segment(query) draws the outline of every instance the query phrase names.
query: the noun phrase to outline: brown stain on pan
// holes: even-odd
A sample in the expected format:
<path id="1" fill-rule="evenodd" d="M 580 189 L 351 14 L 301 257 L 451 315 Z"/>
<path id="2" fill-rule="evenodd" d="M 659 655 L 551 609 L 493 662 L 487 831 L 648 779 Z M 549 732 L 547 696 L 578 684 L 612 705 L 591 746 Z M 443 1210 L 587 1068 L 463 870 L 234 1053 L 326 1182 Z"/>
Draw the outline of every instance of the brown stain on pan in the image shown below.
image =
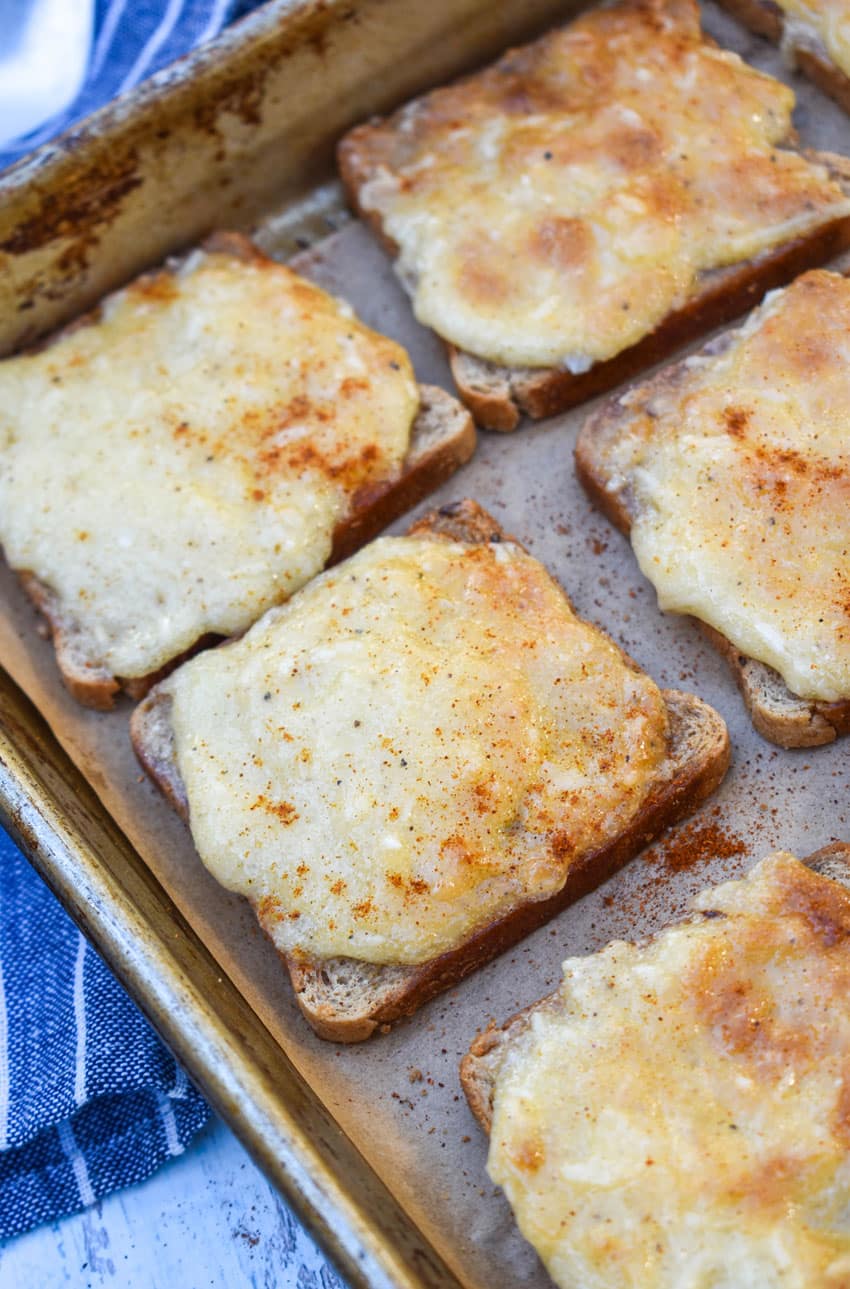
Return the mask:
<path id="1" fill-rule="evenodd" d="M 70 247 L 63 254 L 63 260 L 70 255 L 74 244 L 96 240 L 98 228 L 112 220 L 129 192 L 140 185 L 142 181 L 137 172 L 138 159 L 136 150 L 132 149 L 125 157 L 107 159 L 81 169 L 65 178 L 61 188 L 39 191 L 36 183 L 33 188 L 37 195 L 37 205 L 32 214 L 20 222 L 9 237 L 0 243 L 0 252 L 12 255 L 26 254 L 59 239 L 72 238 Z M 60 262 L 63 269 L 68 264 Z"/>
<path id="2" fill-rule="evenodd" d="M 37 298 L 57 299 L 63 296 L 71 282 L 85 271 L 91 251 L 97 246 L 102 233 L 118 216 L 128 195 L 142 184 L 136 147 L 131 147 L 123 153 L 103 155 L 85 165 L 70 166 L 58 181 L 42 186 L 36 180 L 30 184 L 30 211 L 0 243 L 0 257 L 23 257 L 55 244 L 55 255 L 47 273 L 43 270 L 21 288 L 17 304 L 18 313 L 31 309 Z M 73 136 L 63 143 L 66 148 L 73 147 L 76 141 Z M 32 338 L 25 334 L 20 340 L 25 344 Z"/>
<path id="3" fill-rule="evenodd" d="M 246 125 L 260 125 L 262 121 L 261 105 L 263 101 L 265 81 L 272 68 L 271 63 L 257 67 L 249 74 L 227 76 L 219 86 L 214 99 L 199 99 L 193 111 L 193 123 L 200 132 L 221 138 L 219 119 L 225 113 L 236 116 Z"/>
<path id="4" fill-rule="evenodd" d="M 358 16 L 354 5 L 341 10 L 326 0 L 318 1 L 300 15 L 301 22 L 297 32 L 287 33 L 282 29 L 269 44 L 268 48 L 260 47 L 253 53 L 251 70 L 246 66 L 233 73 L 225 72 L 220 78 L 213 95 L 198 100 L 193 113 L 193 122 L 198 130 L 218 138 L 221 134 L 219 120 L 224 112 L 236 116 L 247 126 L 261 124 L 266 79 L 279 63 L 308 46 L 319 58 L 325 58 L 329 50 L 329 35 L 339 24 L 354 21 Z"/>
<path id="5" fill-rule="evenodd" d="M 162 87 L 164 100 L 148 104 L 134 130 L 142 146 L 154 139 L 161 142 L 180 126 L 181 116 L 202 133 L 217 136 L 221 133 L 220 118 L 228 113 L 249 126 L 261 125 L 265 83 L 280 61 L 309 46 L 321 57 L 326 53 L 330 26 L 357 17 L 353 6 L 340 12 L 335 5 L 320 0 L 303 11 L 295 31 L 284 27 L 239 58 L 235 71 L 225 62 L 216 68 L 216 50 L 178 60 L 166 73 L 170 82 Z M 56 239 L 85 234 L 112 221 L 127 194 L 142 183 L 139 171 L 139 147 L 132 145 L 117 153 L 112 151 L 63 178 L 61 188 L 47 190 L 34 181 L 30 188 L 38 194 L 38 208 L 0 243 L 0 251 L 14 256 L 28 253 Z M 85 120 L 52 144 L 67 154 L 92 152 L 89 146 L 97 133 Z M 181 77 L 180 66 L 191 60 L 192 79 Z M 173 98 L 176 91 L 185 95 L 182 111 Z M 112 122 L 103 125 L 108 136 Z"/>

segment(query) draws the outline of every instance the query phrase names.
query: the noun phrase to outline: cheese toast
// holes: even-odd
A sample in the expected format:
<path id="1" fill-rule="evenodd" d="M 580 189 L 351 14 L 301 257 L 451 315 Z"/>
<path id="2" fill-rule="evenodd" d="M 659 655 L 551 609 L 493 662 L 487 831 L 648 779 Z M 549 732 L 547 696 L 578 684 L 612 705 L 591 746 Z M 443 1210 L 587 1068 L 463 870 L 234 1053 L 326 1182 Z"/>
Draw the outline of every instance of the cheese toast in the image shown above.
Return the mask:
<path id="1" fill-rule="evenodd" d="M 138 698 L 178 660 L 210 641 L 239 633 L 329 563 L 347 555 L 446 479 L 475 449 L 475 432 L 470 415 L 442 389 L 418 386 L 405 350 L 359 323 L 348 306 L 262 254 L 240 234 L 218 234 L 182 261 L 138 279 L 40 348 L 0 363 L 0 539 L 8 562 L 51 627 L 62 679 L 76 699 L 92 707 L 109 708 L 120 688 Z"/>
<path id="2" fill-rule="evenodd" d="M 561 1289 L 696 1289 L 708 1285 L 733 1289 L 798 1289 L 847 1284 L 850 1274 L 848 1098 L 847 1072 L 850 1055 L 850 845 L 835 844 L 801 862 L 781 851 L 760 862 L 746 878 L 704 890 L 693 900 L 691 917 L 635 944 L 614 941 L 598 953 L 564 962 L 564 983 L 554 993 L 476 1038 L 461 1065 L 461 1079 L 470 1107 L 490 1138 L 489 1174 L 506 1192 L 520 1227 Z"/>
<path id="3" fill-rule="evenodd" d="M 843 0 L 718 0 L 722 6 L 752 31 L 781 46 L 784 56 L 846 111 L 850 113 L 850 44 L 847 33 L 847 10 Z"/>
<path id="4" fill-rule="evenodd" d="M 447 342 L 457 390 L 480 424 L 493 430 L 514 430 L 522 415 L 548 417 L 611 387 L 708 329 L 737 315 L 774 287 L 850 245 L 850 164 L 844 157 L 799 152 L 791 123 L 793 92 L 701 35 L 697 6 L 689 0 L 630 0 L 594 10 L 466 79 L 417 99 L 392 116 L 355 128 L 339 144 L 339 169 L 353 205 L 393 256 L 418 318 Z"/>
<path id="5" fill-rule="evenodd" d="M 730 759 L 726 726 L 712 709 L 688 694 L 661 690 L 603 633 L 576 618 L 564 594 L 550 576 L 477 505 L 467 500 L 426 515 L 403 538 L 384 538 L 314 581 L 235 643 L 200 655 L 153 689 L 131 718 L 131 736 L 144 768 L 189 823 L 199 855 L 220 882 L 248 897 L 289 971 L 300 1007 L 317 1034 L 332 1041 L 358 1041 L 410 1013 L 607 878 L 664 828 L 689 813 L 720 783 Z"/>
<path id="6" fill-rule="evenodd" d="M 850 279 L 818 269 L 768 297 L 743 326 L 710 342 L 703 350 L 607 402 L 587 419 L 576 445 L 577 473 L 586 490 L 617 527 L 629 534 L 642 570 L 656 588 L 661 608 L 692 615 L 729 660 L 757 730 L 785 748 L 822 744 L 850 730 L 850 637 L 846 550 L 850 535 L 846 490 L 850 487 L 847 426 L 850 374 L 844 343 L 850 320 Z"/>

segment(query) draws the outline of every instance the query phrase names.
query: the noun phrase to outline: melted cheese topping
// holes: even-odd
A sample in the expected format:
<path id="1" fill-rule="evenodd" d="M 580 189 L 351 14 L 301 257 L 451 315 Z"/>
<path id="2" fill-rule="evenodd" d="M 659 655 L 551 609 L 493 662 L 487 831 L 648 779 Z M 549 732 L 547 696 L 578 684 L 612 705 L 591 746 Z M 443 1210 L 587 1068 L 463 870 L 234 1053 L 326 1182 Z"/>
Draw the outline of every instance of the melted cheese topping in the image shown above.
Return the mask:
<path id="1" fill-rule="evenodd" d="M 717 628 L 745 654 L 775 667 L 795 695 L 832 702 L 850 694 L 850 281 L 838 275 L 814 271 L 768 299 L 720 356 L 691 358 L 673 382 L 647 395 L 640 387 L 622 401 L 635 412 L 610 455 L 614 489 L 627 485 L 634 497 L 633 545 L 642 569 L 657 589 L 661 608 L 692 614 Z"/>
<path id="2" fill-rule="evenodd" d="M 577 373 L 635 343 L 696 292 L 700 272 L 751 258 L 849 210 L 850 204 L 823 168 L 777 146 L 788 138 L 794 97 L 788 88 L 702 39 L 696 6 L 649 1 L 595 10 L 471 78 L 412 103 L 383 128 L 363 127 L 344 146 L 367 181 L 358 193 L 363 209 L 379 212 L 384 229 L 399 248 L 398 270 L 412 292 L 416 317 L 462 349 L 500 363 L 536 366 L 564 365 Z"/>
<path id="3" fill-rule="evenodd" d="M 11 566 L 34 573 L 57 595 L 88 659 L 125 678 L 150 674 L 208 632 L 224 635 L 241 631 L 321 569 L 330 553 L 333 530 L 359 486 L 395 473 L 406 453 L 419 398 L 408 358 L 398 346 L 357 323 L 348 307 L 271 261 L 244 262 L 229 255 L 197 252 L 178 271 L 141 279 L 104 302 L 98 322 L 73 330 L 41 352 L 0 363 L 0 539 Z"/>
<path id="4" fill-rule="evenodd" d="M 746 879 L 703 892 L 695 904 L 711 916 L 673 927 L 641 947 L 616 942 L 592 957 L 567 960 L 558 1000 L 536 1011 L 528 1029 L 510 1042 L 497 1081 L 489 1166 L 491 1178 L 504 1188 L 525 1233 L 562 1289 L 827 1289 L 850 1285 L 850 899 L 843 888 L 812 873 L 788 854 L 763 860 Z"/>
<path id="5" fill-rule="evenodd" d="M 512 545 L 465 545 L 423 538 L 384 538 L 312 583 L 286 605 L 271 612 L 239 642 L 191 660 L 170 681 L 179 769 L 188 794 L 193 837 L 202 860 L 221 883 L 250 897 L 267 932 L 281 951 L 399 963 L 427 961 L 523 901 L 545 898 L 562 888 L 573 859 L 622 831 L 638 809 L 666 754 L 666 709 L 659 691 L 606 637 L 574 616 L 563 594 L 539 563 Z"/>
<path id="6" fill-rule="evenodd" d="M 850 77 L 850 8 L 846 0 L 775 0 L 779 7 L 788 16 L 783 33 L 783 44 L 792 50 L 796 47 L 809 48 L 820 54 L 825 50 L 835 64 Z"/>

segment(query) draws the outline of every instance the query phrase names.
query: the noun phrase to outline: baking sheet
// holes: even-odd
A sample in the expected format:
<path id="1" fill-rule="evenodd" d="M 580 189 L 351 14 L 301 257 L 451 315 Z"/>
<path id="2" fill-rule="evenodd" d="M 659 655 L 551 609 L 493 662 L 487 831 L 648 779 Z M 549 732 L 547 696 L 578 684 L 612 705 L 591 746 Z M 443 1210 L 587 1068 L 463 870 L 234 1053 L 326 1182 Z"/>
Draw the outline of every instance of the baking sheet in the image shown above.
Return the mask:
<path id="1" fill-rule="evenodd" d="M 462 1281 L 472 1286 L 549 1285 L 535 1257 L 516 1233 L 505 1202 L 488 1181 L 484 1167 L 486 1144 L 460 1093 L 456 1067 L 472 1036 L 492 1019 L 500 1020 L 555 987 L 565 955 L 592 951 L 614 937 L 640 935 L 682 912 L 689 895 L 701 886 L 740 872 L 778 845 L 804 854 L 834 839 L 850 839 L 847 744 L 784 753 L 756 736 L 725 666 L 688 622 L 661 616 L 625 540 L 591 509 L 573 476 L 572 449 L 585 408 L 508 436 L 481 434 L 477 456 L 426 504 L 468 496 L 477 498 L 561 580 L 581 615 L 604 626 L 661 684 L 692 690 L 714 705 L 729 723 L 734 762 L 723 788 L 698 815 L 596 892 L 394 1030 L 359 1047 L 336 1047 L 317 1040 L 298 1014 L 285 973 L 244 902 L 220 889 L 199 864 L 184 826 L 140 773 L 126 735 L 130 703 L 107 715 L 84 711 L 71 700 L 59 682 L 51 646 L 37 635 L 37 619 L 7 569 L 0 573 L 0 656 L 9 672 L 43 713 L 55 734 L 196 931 L 343 1127 Z M 440 343 L 418 326 L 385 258 L 367 232 L 352 220 L 305 255 L 303 264 L 318 281 L 350 299 L 364 319 L 408 345 L 420 379 L 452 387 Z M 707 5 L 705 26 L 720 42 L 795 85 L 801 103 L 796 118 L 804 143 L 850 152 L 850 121 L 802 79 L 790 78 L 774 50 Z M 289 248 L 292 230 L 277 218 L 258 237 L 269 250 Z M 709 863 L 698 857 L 714 846 L 726 856 Z"/>

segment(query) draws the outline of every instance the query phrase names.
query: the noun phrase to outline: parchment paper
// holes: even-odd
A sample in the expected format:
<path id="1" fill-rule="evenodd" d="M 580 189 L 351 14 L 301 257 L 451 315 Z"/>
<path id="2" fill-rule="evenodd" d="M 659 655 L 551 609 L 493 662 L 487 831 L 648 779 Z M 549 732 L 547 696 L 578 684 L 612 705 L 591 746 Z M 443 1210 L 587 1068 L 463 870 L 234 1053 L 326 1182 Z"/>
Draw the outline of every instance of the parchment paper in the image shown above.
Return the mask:
<path id="1" fill-rule="evenodd" d="M 698 816 L 699 823 L 723 829 L 727 858 L 678 869 L 675 843 L 658 843 L 601 889 L 393 1031 L 358 1047 L 340 1048 L 318 1041 L 300 1017 L 279 959 L 260 933 L 246 903 L 220 889 L 199 864 L 186 829 L 139 771 L 127 739 L 128 701 L 110 715 L 87 712 L 72 701 L 58 679 L 51 646 L 37 635 L 37 619 L 7 569 L 0 572 L 0 655 L 6 668 L 38 706 L 62 743 L 206 944 L 332 1111 L 462 1280 L 482 1289 L 550 1284 L 534 1254 L 517 1234 L 506 1204 L 485 1173 L 486 1142 L 461 1097 L 457 1066 L 472 1037 L 491 1019 L 501 1020 L 556 987 L 563 957 L 592 951 L 613 938 L 638 936 L 682 913 L 689 895 L 702 886 L 741 872 L 770 850 L 782 846 L 803 855 L 834 839 L 848 839 L 848 741 L 810 750 L 781 752 L 755 735 L 727 669 L 690 623 L 661 615 L 626 543 L 590 505 L 574 479 L 571 450 L 587 408 L 507 436 L 482 434 L 477 456 L 432 499 L 436 503 L 468 495 L 480 501 L 560 579 L 581 614 L 605 627 L 661 684 L 692 690 L 717 708 L 728 723 L 735 755 L 725 786 Z M 440 343 L 418 326 L 384 256 L 363 228 L 352 221 L 304 257 L 313 277 L 349 299 L 366 321 L 406 343 L 421 379 L 452 387 Z M 850 121 L 805 81 L 784 69 L 776 51 L 710 7 L 705 10 L 706 27 L 720 42 L 794 85 L 800 98 L 796 120 L 804 143 L 850 153 Z M 271 221 L 259 240 L 275 249 Z"/>

